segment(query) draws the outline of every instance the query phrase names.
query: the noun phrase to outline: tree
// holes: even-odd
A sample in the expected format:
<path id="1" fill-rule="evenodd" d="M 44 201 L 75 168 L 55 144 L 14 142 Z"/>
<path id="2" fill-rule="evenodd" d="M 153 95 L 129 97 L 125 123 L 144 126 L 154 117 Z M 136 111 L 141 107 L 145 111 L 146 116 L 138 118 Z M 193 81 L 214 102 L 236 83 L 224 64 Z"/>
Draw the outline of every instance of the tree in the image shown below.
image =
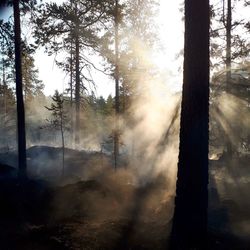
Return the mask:
<path id="1" fill-rule="evenodd" d="M 105 18 L 111 1 L 101 1 L 97 0 L 91 1 L 81 1 L 68 1 L 60 5 L 53 3 L 47 3 L 43 8 L 39 10 L 38 17 L 35 21 L 37 27 L 34 35 L 37 40 L 37 43 L 46 46 L 46 50 L 49 55 L 56 54 L 62 51 L 68 52 L 71 60 L 70 67 L 72 71 L 74 65 L 75 79 L 75 143 L 79 145 L 80 119 L 80 106 L 81 90 L 86 90 L 82 81 L 88 79 L 83 73 L 83 69 L 89 70 L 89 67 L 94 65 L 80 52 L 91 50 L 96 51 L 98 46 L 100 26 Z M 72 65 L 72 60 L 74 57 L 74 62 Z M 72 85 L 72 81 L 70 81 L 71 85 Z M 71 87 L 70 86 L 72 92 L 72 86 Z"/>
<path id="2" fill-rule="evenodd" d="M 0 85 L 1 105 L 1 122 L 2 126 L 1 134 L 4 135 L 2 143 L 8 151 L 11 144 L 12 138 L 17 138 L 14 136 L 16 129 L 16 102 L 15 93 L 13 93 L 12 87 L 15 82 L 15 75 L 14 77 L 15 72 L 14 68 L 15 64 L 15 58 L 13 55 L 15 42 L 14 44 L 14 25 L 9 21 L 0 20 L 0 30 L 1 38 L 0 42 L 1 52 L 0 50 L 1 55 L 1 59 L 0 63 L 1 69 L 1 75 L 0 77 L 1 81 Z"/>
<path id="3" fill-rule="evenodd" d="M 107 98 L 105 108 L 105 114 L 108 115 L 114 115 L 114 110 L 115 112 L 114 108 L 115 104 L 114 103 L 114 99 L 110 94 Z"/>
<path id="4" fill-rule="evenodd" d="M 207 214 L 208 192 L 207 188 L 208 182 L 208 119 L 209 115 L 208 111 L 209 97 L 209 1 L 189 0 L 185 0 L 185 34 L 184 57 L 184 73 L 182 97 L 179 156 L 176 191 L 175 206 L 173 221 L 171 245 L 172 249 L 206 249 L 207 222 Z"/>
<path id="5" fill-rule="evenodd" d="M 0 87 L 1 111 L 0 111 L 2 128 L 1 132 L 4 137 L 2 143 L 6 146 L 7 150 L 9 147 L 11 135 L 13 130 L 15 130 L 15 116 L 16 116 L 15 109 L 15 97 L 13 91 L 10 86 L 13 81 L 14 83 L 14 78 L 13 73 L 14 69 L 13 64 L 14 66 L 14 59 L 12 53 L 14 49 L 13 36 L 14 38 L 13 31 L 13 25 L 9 22 L 5 22 L 2 20 L 0 20 L 0 32 L 3 38 L 0 40 L 1 54 L 0 67 L 1 65 Z"/>
<path id="6" fill-rule="evenodd" d="M 120 111 L 119 92 L 119 39 L 118 35 L 119 27 L 119 11 L 118 0 L 116 0 L 115 3 L 115 16 L 114 20 L 115 28 L 115 123 L 114 142 L 114 165 L 115 169 L 117 168 L 119 153 L 119 115 Z"/>
<path id="7" fill-rule="evenodd" d="M 158 48 L 158 42 L 157 29 L 155 17 L 156 17 L 159 9 L 158 8 L 157 1 L 153 0 L 143 0 L 145 1 L 137 0 L 127 0 L 125 1 L 121 1 L 118 5 L 118 18 L 116 18 L 119 25 L 119 53 L 118 57 L 119 75 L 119 91 L 120 113 L 126 113 L 128 110 L 134 95 L 136 95 L 137 85 L 140 80 L 141 76 L 150 75 L 155 69 L 152 63 L 152 54 L 154 50 Z M 112 26 L 103 37 L 102 56 L 106 58 L 110 66 L 111 72 L 115 79 L 116 73 L 116 63 L 115 42 L 115 36 L 114 31 L 112 34 Z M 115 7 L 114 9 L 114 17 L 116 16 Z"/>
<path id="8" fill-rule="evenodd" d="M 114 1 L 115 5 L 113 11 L 113 24 L 109 24 L 110 28 L 106 32 L 102 39 L 102 55 L 107 61 L 112 75 L 115 81 L 115 118 L 114 141 L 114 157 L 115 167 L 116 169 L 119 152 L 119 116 L 128 111 L 129 105 L 136 88 L 139 84 L 140 79 L 142 75 L 147 75 L 152 69 L 152 64 L 149 64 L 149 55 L 157 40 L 154 28 L 155 23 L 153 18 L 157 12 L 156 1 L 152 0 L 148 0 L 142 1 L 138 0 L 134 1 L 130 0 L 125 1 Z"/>
<path id="9" fill-rule="evenodd" d="M 227 12 L 226 31 L 226 78 L 227 90 L 229 90 L 229 85 L 231 78 L 231 38 L 232 20 L 232 13 L 231 0 L 227 0 Z M 233 154 L 232 147 L 230 140 L 227 140 L 226 146 L 229 159 L 231 158 Z M 222 0 L 224 1 L 226 0 Z"/>
<path id="10" fill-rule="evenodd" d="M 225 69 L 221 76 L 217 78 L 222 72 L 215 74 L 214 80 L 220 81 L 219 83 L 225 91 L 229 94 L 235 94 L 235 86 L 232 84 L 235 83 L 235 76 L 234 72 L 239 66 L 243 62 L 249 58 L 249 52 L 250 50 L 248 38 L 243 34 L 248 32 L 247 26 L 248 22 L 246 20 L 233 18 L 233 14 L 242 4 L 241 8 L 243 8 L 243 1 L 222 0 L 222 6 L 215 8 L 213 4 L 211 7 L 212 20 L 211 35 L 212 39 L 211 46 L 211 52 L 212 60 L 216 58 L 222 59 L 222 64 L 219 60 L 218 65 L 224 65 Z M 225 145 L 227 153 L 227 158 L 229 161 L 232 159 L 235 148 L 228 135 L 225 138 Z M 235 66 L 237 62 L 238 66 Z M 247 5 L 245 3 L 245 8 Z M 215 67 L 217 64 L 215 62 Z"/>
<path id="11" fill-rule="evenodd" d="M 249 23 L 246 19 L 239 19 L 233 16 L 234 12 L 239 11 L 247 6 L 247 4 L 243 4 L 243 1 L 234 1 L 233 4 L 231 0 L 216 1 L 210 6 L 211 16 L 211 64 L 212 68 L 217 68 L 225 65 L 226 75 L 227 79 L 224 79 L 229 83 L 231 80 L 230 74 L 232 66 L 236 63 L 242 60 L 249 58 L 249 41 L 246 35 L 248 31 L 248 27 Z"/>
<path id="12" fill-rule="evenodd" d="M 26 166 L 27 168 L 26 159 L 26 145 L 25 122 L 25 114 L 23 96 L 22 74 L 21 45 L 21 36 L 20 21 L 20 17 L 19 0 L 13 0 L 14 18 L 14 23 L 15 45 L 15 61 L 16 83 L 16 91 L 17 113 L 17 122 L 18 144 L 18 156 L 19 176 L 22 178 L 26 178 L 27 174 L 26 173 Z"/>
<path id="13" fill-rule="evenodd" d="M 15 104 L 16 106 L 15 94 L 12 89 L 7 86 L 9 85 L 2 83 L 4 84 L 0 84 L 0 111 L 1 131 L 1 147 L 5 148 L 5 149 L 9 150 L 11 146 L 11 143 L 13 146 L 13 141 L 16 136 L 16 111 Z"/>
<path id="14" fill-rule="evenodd" d="M 231 77 L 231 38 L 232 20 L 232 13 L 231 0 L 227 0 L 227 13 L 226 30 L 226 75 L 227 85 L 230 81 Z M 226 0 L 222 0 L 224 1 Z"/>
<path id="15" fill-rule="evenodd" d="M 13 5 L 14 11 L 14 24 L 10 18 L 8 21 L 0 20 L 0 32 L 2 36 L 1 42 L 2 70 L 3 94 L 5 102 L 4 101 L 5 110 L 8 110 L 8 98 L 10 98 L 11 90 L 11 84 L 14 83 L 16 84 L 16 97 L 17 111 L 18 125 L 17 123 L 18 137 L 19 167 L 24 168 L 20 172 L 20 176 L 26 176 L 26 158 L 25 154 L 26 146 L 25 123 L 25 119 L 23 97 L 23 90 L 25 79 L 34 80 L 34 75 L 38 72 L 34 69 L 33 74 L 27 74 L 24 71 L 25 66 L 31 66 L 23 59 L 24 55 L 30 55 L 31 59 L 31 54 L 34 49 L 35 48 L 28 44 L 21 38 L 20 17 L 20 12 L 25 15 L 29 9 L 36 4 L 35 1 L 7 1 L 9 2 L 4 4 L 8 4 Z M 42 89 L 42 84 L 40 84 L 40 88 L 35 90 L 36 94 L 40 94 Z M 5 114 L 6 121 L 14 120 L 9 113 L 7 118 Z M 12 55 L 15 47 L 15 57 Z M 20 81 L 20 77 L 22 78 Z M 10 122 L 4 123 L 6 124 Z"/>
<path id="16" fill-rule="evenodd" d="M 38 79 L 38 70 L 35 68 L 34 59 L 31 54 L 27 52 L 23 52 L 22 61 L 22 66 L 24 94 L 24 100 L 27 108 L 28 104 L 34 97 L 39 96 L 44 88 L 44 85 L 41 80 Z"/>
<path id="17" fill-rule="evenodd" d="M 64 157 L 65 153 L 65 141 L 64 134 L 67 129 L 68 118 L 65 111 L 64 106 L 64 99 L 62 94 L 58 94 L 60 93 L 56 90 L 55 93 L 52 98 L 53 102 L 50 107 L 44 107 L 48 110 L 52 112 L 52 119 L 48 120 L 49 124 L 49 127 L 60 130 L 62 143 L 62 178 L 64 175 L 64 170 L 65 161 Z"/>

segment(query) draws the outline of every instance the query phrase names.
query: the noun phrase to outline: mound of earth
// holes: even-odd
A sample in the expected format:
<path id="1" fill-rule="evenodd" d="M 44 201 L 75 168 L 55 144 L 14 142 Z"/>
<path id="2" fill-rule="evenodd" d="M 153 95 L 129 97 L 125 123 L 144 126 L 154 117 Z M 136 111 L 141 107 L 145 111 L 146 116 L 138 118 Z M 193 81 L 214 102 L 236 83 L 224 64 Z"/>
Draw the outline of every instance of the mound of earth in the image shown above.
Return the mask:
<path id="1" fill-rule="evenodd" d="M 65 148 L 64 173 L 66 177 L 68 177 L 69 181 L 75 181 L 83 179 L 91 179 L 95 174 L 95 176 L 102 172 L 103 169 L 108 168 L 112 165 L 111 161 L 113 161 L 109 155 L 99 152 L 85 151 L 83 150 L 81 151 Z M 42 178 L 47 180 L 54 181 L 61 177 L 62 173 L 62 149 L 60 148 L 45 146 L 34 146 L 27 149 L 27 168 L 29 176 L 33 178 Z M 0 163 L 7 165 L 17 167 L 17 153 L 15 152 L 0 153 Z"/>
<path id="2" fill-rule="evenodd" d="M 0 162 L 0 179 L 4 178 L 8 178 L 17 176 L 17 172 L 16 168 L 10 166 L 6 164 L 1 164 Z"/>
<path id="3" fill-rule="evenodd" d="M 0 240 L 2 249 L 23 249 L 27 250 L 40 249 L 125 249 L 129 246 L 133 249 L 164 249 L 170 227 L 171 209 L 172 197 L 168 197 L 163 200 L 162 192 L 166 187 L 166 183 L 163 182 L 161 178 L 143 187 L 137 187 L 128 183 L 124 175 L 114 174 L 98 180 L 88 180 L 62 186 L 51 186 L 48 182 L 29 180 L 21 183 L 16 179 L 7 179 L 0 183 L 0 201 L 3 205 L 0 209 L 0 219 L 2 223 L 0 227 Z M 161 194 L 156 197 L 155 192 Z"/>
<path id="4" fill-rule="evenodd" d="M 66 250 L 89 249 L 93 250 L 102 249 L 137 249 L 167 249 L 171 227 L 171 223 L 174 205 L 174 194 L 169 192 L 169 183 L 165 176 L 160 175 L 141 185 L 136 184 L 133 173 L 129 170 L 121 169 L 117 171 L 112 170 L 110 157 L 101 153 L 81 151 L 66 149 L 66 175 L 61 179 L 61 148 L 35 146 L 27 150 L 29 169 L 32 179 L 21 182 L 16 178 L 16 169 L 6 164 L 0 165 L 0 235 L 1 249 L 22 250 L 50 250 L 59 249 Z M 209 213 L 209 249 L 217 250 L 226 249 L 250 249 L 250 243 L 247 237 L 242 234 L 238 235 L 234 232 L 232 226 L 240 232 L 249 232 L 249 206 L 247 202 L 245 207 L 240 206 L 241 203 L 231 197 L 222 197 L 218 191 L 217 185 L 226 184 L 225 175 L 231 176 L 234 172 L 231 168 L 225 173 L 225 166 L 212 166 L 210 177 Z M 241 195 L 245 193 L 248 182 L 241 183 Z M 80 176 L 72 181 L 72 175 Z"/>

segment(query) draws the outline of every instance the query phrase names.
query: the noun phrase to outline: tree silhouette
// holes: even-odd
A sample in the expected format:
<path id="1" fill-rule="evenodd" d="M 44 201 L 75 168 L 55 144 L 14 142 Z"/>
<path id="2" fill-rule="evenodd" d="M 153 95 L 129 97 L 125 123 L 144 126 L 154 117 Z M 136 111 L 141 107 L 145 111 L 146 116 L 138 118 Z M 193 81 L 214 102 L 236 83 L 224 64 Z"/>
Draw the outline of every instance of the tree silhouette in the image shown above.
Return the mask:
<path id="1" fill-rule="evenodd" d="M 211 41 L 210 45 L 211 53 L 211 58 L 213 59 L 211 62 L 211 67 L 220 68 L 222 65 L 225 69 L 226 76 L 225 81 L 229 82 L 232 80 L 230 75 L 231 73 L 231 63 L 234 68 L 234 63 L 239 61 L 241 59 L 247 59 L 249 55 L 249 39 L 244 35 L 248 33 L 249 22 L 241 17 L 234 16 L 233 14 L 243 8 L 247 8 L 247 4 L 242 5 L 242 1 L 233 2 L 233 5 L 231 0 L 224 0 L 217 3 L 211 4 L 210 8 L 211 14 L 211 35 L 210 33 Z"/>
<path id="2" fill-rule="evenodd" d="M 232 20 L 232 15 L 231 0 L 227 0 L 227 12 L 226 31 L 226 76 L 227 90 L 229 90 L 229 84 L 231 80 L 231 63 L 232 65 L 231 58 L 231 38 Z M 233 154 L 232 147 L 230 140 L 227 140 L 226 146 L 227 148 L 227 153 L 230 160 Z"/>
<path id="3" fill-rule="evenodd" d="M 67 126 L 69 122 L 68 120 L 68 116 L 66 114 L 64 107 L 64 101 L 63 94 L 59 94 L 59 93 L 56 89 L 55 93 L 52 98 L 53 102 L 50 107 L 44 107 L 51 112 L 52 117 L 53 118 L 48 120 L 49 124 L 49 127 L 59 130 L 61 134 L 62 148 L 62 177 L 64 177 L 64 173 L 65 159 L 65 138 L 64 134 L 65 132 L 68 128 Z"/>
<path id="4" fill-rule="evenodd" d="M 35 61 L 32 55 L 28 53 L 26 51 L 22 53 L 22 72 L 23 82 L 24 96 L 25 106 L 27 109 L 27 104 L 33 99 L 41 93 L 44 87 L 44 85 L 42 81 L 38 79 L 38 69 L 35 68 Z"/>
<path id="5" fill-rule="evenodd" d="M 115 16 L 114 20 L 115 24 L 115 124 L 114 143 L 114 160 L 115 170 L 117 167 L 118 160 L 119 154 L 119 116 L 120 110 L 119 91 L 119 39 L 118 35 L 119 25 L 119 11 L 118 0 L 116 0 L 115 3 Z"/>
<path id="6" fill-rule="evenodd" d="M 15 61 L 16 83 L 16 91 L 17 113 L 17 122 L 18 144 L 18 157 L 19 175 L 22 179 L 26 177 L 26 145 L 25 122 L 25 114 L 23 97 L 22 74 L 21 50 L 21 36 L 20 21 L 20 17 L 19 0 L 14 0 L 13 2 L 14 14 L 14 23 L 15 45 Z"/>
<path id="7" fill-rule="evenodd" d="M 184 57 L 184 74 L 181 113 L 180 142 L 176 193 L 171 244 L 172 249 L 205 249 L 206 245 L 207 215 L 207 211 L 208 193 L 207 189 L 208 181 L 208 119 L 209 115 L 208 111 L 209 97 L 209 1 L 189 0 L 185 0 L 185 34 Z"/>
<path id="8" fill-rule="evenodd" d="M 74 70 L 75 84 L 75 142 L 77 146 L 80 141 L 80 107 L 81 91 L 86 89 L 83 80 L 90 80 L 83 74 L 83 69 L 89 70 L 89 68 L 95 65 L 87 59 L 83 52 L 90 51 L 97 51 L 98 49 L 100 38 L 98 32 L 103 29 L 102 24 L 106 19 L 111 4 L 109 0 L 103 1 L 96 0 L 92 1 L 67 1 L 59 5 L 55 3 L 46 3 L 42 8 L 38 10 L 38 18 L 35 19 L 36 27 L 34 34 L 37 43 L 41 45 L 45 45 L 46 50 L 49 55 L 56 54 L 60 52 L 65 51 L 70 55 L 70 68 L 71 78 L 70 82 L 71 96 L 72 99 L 72 90 L 73 72 Z"/>

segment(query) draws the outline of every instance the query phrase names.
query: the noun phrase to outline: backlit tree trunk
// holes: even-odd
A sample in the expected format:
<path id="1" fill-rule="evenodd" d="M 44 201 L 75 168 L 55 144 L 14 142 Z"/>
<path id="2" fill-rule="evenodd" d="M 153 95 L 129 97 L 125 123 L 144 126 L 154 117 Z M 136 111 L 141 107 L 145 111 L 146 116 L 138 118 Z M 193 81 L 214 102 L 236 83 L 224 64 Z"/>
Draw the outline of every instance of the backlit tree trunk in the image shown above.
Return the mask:
<path id="1" fill-rule="evenodd" d="M 14 14 L 14 21 L 15 43 L 15 62 L 16 84 L 16 91 L 17 113 L 17 122 L 18 144 L 18 159 L 19 173 L 19 177 L 24 178 L 26 177 L 26 146 L 25 123 L 25 114 L 23 96 L 22 74 L 21 51 L 21 36 L 20 21 L 20 17 L 19 0 L 14 0 L 13 2 Z"/>
<path id="2" fill-rule="evenodd" d="M 199 1 L 201 0 L 185 0 L 185 34 L 184 57 L 184 74 L 181 113 L 180 142 L 176 194 L 171 243 L 171 249 L 206 249 L 207 220 L 207 214 L 208 192 L 207 188 L 208 182 L 208 133 L 209 111 L 209 0 Z"/>
<path id="3" fill-rule="evenodd" d="M 75 142 L 76 146 L 79 145 L 80 139 L 80 135 L 79 137 L 80 131 L 80 72 L 79 63 L 80 65 L 79 58 L 79 20 L 77 20 L 75 32 L 75 71 L 76 75 L 75 84 L 75 98 L 76 112 L 75 131 Z M 77 18 L 77 3 L 75 6 L 75 14 Z"/>
<path id="4" fill-rule="evenodd" d="M 227 0 L 227 12 L 226 31 L 226 79 L 227 89 L 229 93 L 230 91 L 231 71 L 231 37 L 232 21 L 232 17 L 231 0 Z M 233 154 L 232 143 L 228 136 L 227 142 L 226 140 L 227 156 L 230 161 Z"/>
<path id="5" fill-rule="evenodd" d="M 119 51 L 118 44 L 119 46 L 118 33 L 118 0 L 116 0 L 115 5 L 115 124 L 114 143 L 114 156 L 115 168 L 117 168 L 117 163 L 119 155 L 119 115 L 120 111 L 119 98 L 119 70 L 118 61 Z"/>
<path id="6" fill-rule="evenodd" d="M 227 3 L 227 13 L 226 30 L 226 76 L 227 84 L 229 83 L 231 76 L 231 38 L 232 20 L 232 13 L 231 4 L 231 0 L 228 0 Z"/>

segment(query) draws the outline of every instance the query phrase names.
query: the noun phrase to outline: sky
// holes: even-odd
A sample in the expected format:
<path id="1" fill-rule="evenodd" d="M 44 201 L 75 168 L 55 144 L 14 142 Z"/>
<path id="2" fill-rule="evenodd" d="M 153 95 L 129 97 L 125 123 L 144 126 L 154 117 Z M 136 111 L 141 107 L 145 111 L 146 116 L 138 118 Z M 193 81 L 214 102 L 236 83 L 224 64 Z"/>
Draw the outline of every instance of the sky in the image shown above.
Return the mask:
<path id="1" fill-rule="evenodd" d="M 179 12 L 182 6 L 183 0 L 168 1 L 166 0 L 159 0 L 160 8 L 160 12 L 157 20 L 159 27 L 159 35 L 161 44 L 164 48 L 159 53 L 154 55 L 152 59 L 161 70 L 167 72 L 168 85 L 172 86 L 173 89 L 177 90 L 181 90 L 182 74 L 182 58 L 176 59 L 176 55 L 182 50 L 184 42 L 184 37 L 183 32 L 184 28 L 184 24 L 182 20 L 183 13 Z M 61 93 L 68 85 L 68 77 L 56 65 L 54 61 L 56 56 L 47 56 L 44 52 L 44 47 L 37 50 L 35 57 L 35 64 L 39 71 L 39 78 L 44 82 L 45 86 L 44 93 L 47 95 L 52 95 L 57 88 Z M 114 80 L 99 72 L 94 70 L 92 73 L 93 78 L 96 84 L 96 89 L 95 94 L 98 96 L 102 95 L 106 98 L 110 94 L 114 95 L 115 89 Z M 238 12 L 233 13 L 233 17 L 238 19 L 247 18 L 249 9 L 240 6 Z M 29 26 L 28 22 L 22 26 L 23 35 L 31 37 L 31 30 L 27 29 Z M 100 64 L 103 59 L 96 57 L 94 59 L 95 63 L 101 68 Z M 8 11 L 2 11 L 1 15 L 6 18 L 10 13 L 11 9 Z M 210 3 L 215 5 L 220 0 L 211 0 Z M 59 3 L 63 0 L 52 0 Z M 249 33 L 247 38 L 249 40 Z"/>
<path id="2" fill-rule="evenodd" d="M 181 20 L 182 14 L 179 10 L 182 0 L 169 1 L 163 0 L 159 0 L 160 7 L 160 11 L 159 15 L 156 19 L 159 26 L 159 35 L 161 44 L 163 48 L 159 53 L 155 54 L 152 59 L 159 68 L 163 71 L 169 72 L 169 79 L 171 79 L 173 87 L 180 90 L 181 84 L 182 74 L 180 70 L 182 63 L 181 59 L 176 60 L 176 56 L 183 46 L 183 23 Z M 42 80 L 45 85 L 44 91 L 45 95 L 52 95 L 56 89 L 62 92 L 67 88 L 69 79 L 61 69 L 59 69 L 55 63 L 55 59 L 59 57 L 49 56 L 44 52 L 44 48 L 39 48 L 36 52 L 34 57 L 35 59 L 35 65 L 39 71 L 39 79 Z M 95 93 L 98 96 L 104 96 L 106 99 L 109 94 L 114 95 L 115 89 L 114 80 L 98 71 L 93 70 L 92 75 L 96 84 Z M 31 30 L 28 28 L 29 24 L 27 21 L 22 23 L 22 32 L 25 37 L 31 37 Z M 12 10 L 9 8 L 8 10 L 2 11 L 1 16 L 7 19 Z M 101 68 L 102 59 L 95 56 L 94 61 L 99 68 Z M 63 0 L 53 0 L 53 2 L 61 3 Z M 52 0 L 48 0 L 48 2 L 52 2 Z"/>
<path id="3" fill-rule="evenodd" d="M 159 26 L 159 34 L 164 50 L 158 53 L 152 60 L 163 70 L 165 69 L 171 72 L 171 80 L 178 89 L 180 86 L 182 75 L 178 69 L 182 64 L 181 60 L 175 61 L 176 54 L 183 48 L 183 24 L 181 20 L 182 15 L 179 10 L 180 5 L 182 1 L 178 0 L 172 1 L 160 0 L 160 12 L 157 18 Z M 46 95 L 53 95 L 55 88 L 62 92 L 67 86 L 68 79 L 65 75 L 54 63 L 55 56 L 47 56 L 44 52 L 43 47 L 37 51 L 35 56 L 36 66 L 39 70 L 39 78 L 44 81 L 45 87 L 44 91 Z M 115 89 L 114 80 L 97 71 L 93 71 L 92 75 L 97 87 L 96 90 L 96 95 L 98 96 L 102 95 L 106 98 L 110 94 L 114 95 Z M 96 63 L 100 65 L 101 58 L 95 58 Z M 56 1 L 60 3 L 60 0 Z"/>

